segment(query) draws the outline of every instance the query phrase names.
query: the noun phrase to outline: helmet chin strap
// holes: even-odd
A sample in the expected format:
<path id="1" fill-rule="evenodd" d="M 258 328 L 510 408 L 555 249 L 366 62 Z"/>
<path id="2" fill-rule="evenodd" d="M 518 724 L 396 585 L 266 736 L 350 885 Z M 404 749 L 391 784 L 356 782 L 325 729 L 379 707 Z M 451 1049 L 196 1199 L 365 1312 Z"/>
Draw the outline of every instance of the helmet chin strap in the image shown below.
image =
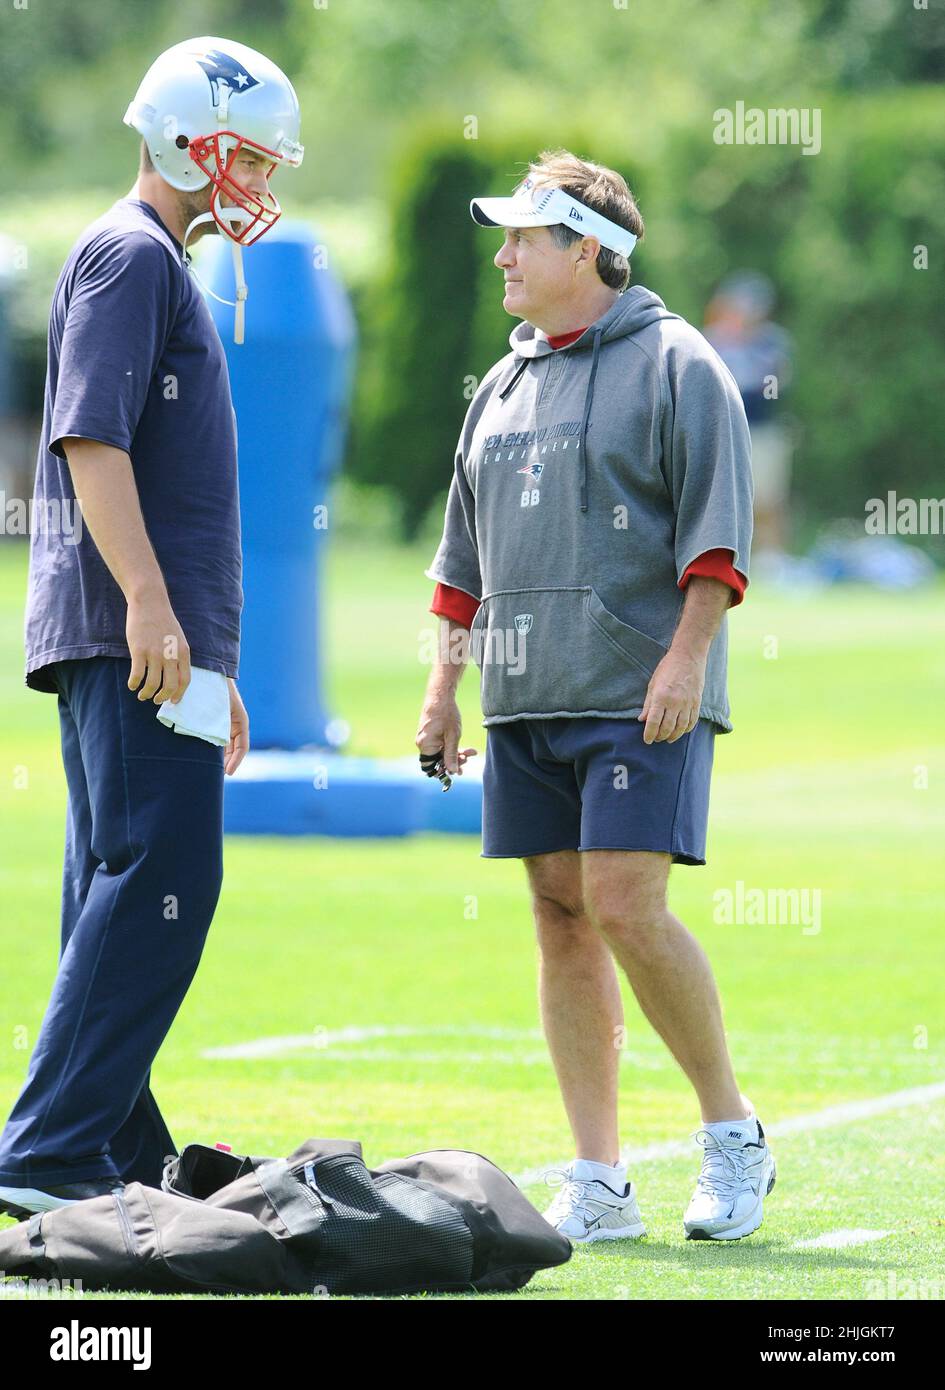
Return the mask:
<path id="1" fill-rule="evenodd" d="M 186 229 L 182 248 L 184 257 L 194 277 L 205 291 L 219 302 L 235 308 L 234 341 L 238 346 L 244 343 L 245 304 L 248 294 L 248 288 L 243 273 L 242 246 L 231 238 L 231 247 L 233 258 L 236 297 L 234 301 L 225 300 L 202 281 L 187 257 L 186 247 L 188 239 L 193 229 L 198 225 L 217 221 L 213 213 L 209 211 L 194 218 Z M 217 216 L 230 224 L 246 221 L 246 215 L 240 208 L 217 208 Z"/>

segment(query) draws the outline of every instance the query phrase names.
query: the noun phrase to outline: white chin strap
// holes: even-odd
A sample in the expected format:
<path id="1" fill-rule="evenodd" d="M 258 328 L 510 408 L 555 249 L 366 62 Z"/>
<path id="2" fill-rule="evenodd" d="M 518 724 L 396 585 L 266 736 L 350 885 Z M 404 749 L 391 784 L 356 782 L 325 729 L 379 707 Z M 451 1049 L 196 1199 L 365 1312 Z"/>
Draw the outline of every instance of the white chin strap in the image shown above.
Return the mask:
<path id="1" fill-rule="evenodd" d="M 235 308 L 234 341 L 238 346 L 244 343 L 245 309 L 245 302 L 248 295 L 248 288 L 243 275 L 242 246 L 231 239 L 231 247 L 233 258 L 236 297 L 234 301 L 228 301 L 219 296 L 202 281 L 191 265 L 191 271 L 204 290 L 219 302 Z M 248 220 L 246 213 L 239 208 L 217 208 L 217 216 L 231 225 Z M 186 230 L 182 248 L 185 258 L 187 241 L 192 231 L 197 225 L 216 221 L 214 214 L 209 211 L 194 218 Z"/>

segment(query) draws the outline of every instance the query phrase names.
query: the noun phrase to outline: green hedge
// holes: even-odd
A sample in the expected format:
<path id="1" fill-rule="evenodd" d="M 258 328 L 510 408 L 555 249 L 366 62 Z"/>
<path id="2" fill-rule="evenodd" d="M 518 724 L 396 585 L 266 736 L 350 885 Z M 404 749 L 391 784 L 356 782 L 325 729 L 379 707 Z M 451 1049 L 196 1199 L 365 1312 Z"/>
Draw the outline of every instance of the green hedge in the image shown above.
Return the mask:
<path id="1" fill-rule="evenodd" d="M 444 140 L 439 130 L 421 133 L 399 161 L 391 197 L 389 266 L 372 295 L 362 296 L 362 353 L 350 457 L 352 470 L 361 480 L 391 486 L 400 501 L 403 530 L 411 538 L 420 530 L 432 496 L 447 486 L 459 427 L 464 412 L 463 385 L 470 368 L 473 307 L 477 295 L 478 261 L 475 224 L 463 213 L 470 191 L 485 174 L 472 148 Z"/>
<path id="2" fill-rule="evenodd" d="M 797 467 L 797 495 L 814 514 L 863 516 L 866 499 L 893 489 L 904 496 L 939 497 L 945 493 L 942 463 L 945 428 L 945 320 L 941 231 L 945 223 L 945 102 L 941 92 L 928 87 L 850 103 L 824 116 L 836 127 L 818 159 L 812 159 L 810 194 L 781 260 L 782 282 L 791 286 L 798 371 L 792 406 L 802 428 Z M 914 268 L 913 247 L 928 246 L 929 269 Z"/>

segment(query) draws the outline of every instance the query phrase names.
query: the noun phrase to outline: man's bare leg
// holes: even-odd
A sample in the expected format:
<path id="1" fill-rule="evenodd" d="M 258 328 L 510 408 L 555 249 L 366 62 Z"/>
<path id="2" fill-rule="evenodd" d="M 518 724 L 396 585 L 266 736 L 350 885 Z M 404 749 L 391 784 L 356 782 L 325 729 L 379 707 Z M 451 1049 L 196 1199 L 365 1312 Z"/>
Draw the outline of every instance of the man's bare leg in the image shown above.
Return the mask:
<path id="1" fill-rule="evenodd" d="M 586 917 L 582 899 L 580 855 L 574 850 L 527 857 L 524 861 L 529 877 L 540 957 L 539 990 L 543 1026 L 574 1139 L 576 1157 L 611 1165 L 618 1161 L 617 1099 L 619 1058 L 616 1033 L 623 1021 L 622 1004 L 614 963 L 608 945 Z"/>
<path id="2" fill-rule="evenodd" d="M 703 1123 L 744 1118 L 751 1109 L 737 1087 L 725 1037 L 719 997 L 709 962 L 699 943 L 666 906 L 666 887 L 671 857 L 666 853 L 596 850 L 582 854 L 582 901 L 588 917 L 608 944 L 628 978 L 644 1014 L 670 1050 L 698 1093 Z"/>

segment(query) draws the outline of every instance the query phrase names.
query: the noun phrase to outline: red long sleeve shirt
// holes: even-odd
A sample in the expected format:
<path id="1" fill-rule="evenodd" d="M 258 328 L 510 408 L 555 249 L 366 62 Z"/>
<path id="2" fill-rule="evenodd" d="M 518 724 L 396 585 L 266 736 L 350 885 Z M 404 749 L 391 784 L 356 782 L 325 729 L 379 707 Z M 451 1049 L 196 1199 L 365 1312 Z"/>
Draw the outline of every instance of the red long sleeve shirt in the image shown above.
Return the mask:
<path id="1" fill-rule="evenodd" d="M 689 565 L 679 581 L 678 587 L 683 590 L 693 575 L 717 579 L 729 585 L 733 592 L 729 607 L 742 603 L 748 579 L 733 567 L 734 554 L 731 550 L 719 548 L 706 551 Z M 464 591 L 438 582 L 429 611 L 438 616 L 455 620 L 470 629 L 479 606 L 479 600 Z M 567 334 L 547 337 L 552 349 L 559 349 L 575 341 L 586 329 L 582 328 Z"/>

